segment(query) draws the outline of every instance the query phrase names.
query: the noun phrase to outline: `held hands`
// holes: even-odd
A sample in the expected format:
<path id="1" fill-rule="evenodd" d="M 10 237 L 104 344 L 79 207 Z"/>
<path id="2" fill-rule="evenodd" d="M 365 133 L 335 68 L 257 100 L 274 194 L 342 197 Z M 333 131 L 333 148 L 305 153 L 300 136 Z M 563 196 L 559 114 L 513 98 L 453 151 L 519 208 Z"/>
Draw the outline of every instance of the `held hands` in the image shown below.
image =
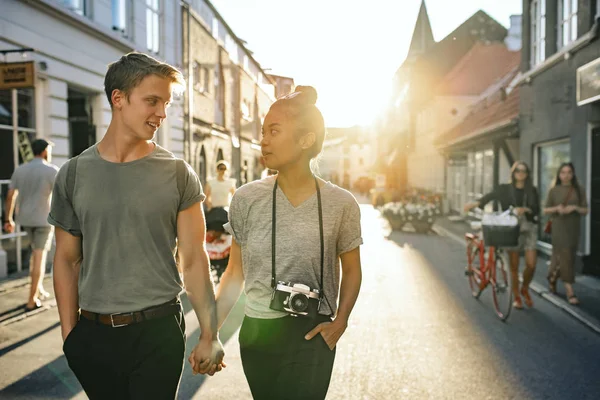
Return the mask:
<path id="1" fill-rule="evenodd" d="M 347 327 L 347 321 L 342 318 L 337 318 L 332 322 L 325 322 L 318 325 L 308 333 L 305 337 L 306 340 L 310 340 L 318 334 L 320 333 L 330 350 L 334 349 L 338 341 L 345 331 Z"/>
<path id="2" fill-rule="evenodd" d="M 561 215 L 565 215 L 578 211 L 578 207 L 574 205 L 565 206 L 562 204 L 561 204 L 556 207 L 557 213 Z"/>
<path id="3" fill-rule="evenodd" d="M 569 214 L 578 211 L 578 207 L 574 205 L 564 206 L 564 214 Z"/>
<path id="4" fill-rule="evenodd" d="M 193 350 L 188 359 L 191 365 L 194 375 L 199 374 L 207 374 L 211 376 L 220 371 L 227 366 L 223 361 L 224 355 L 223 347 L 219 339 L 202 339 L 202 337 Z"/>

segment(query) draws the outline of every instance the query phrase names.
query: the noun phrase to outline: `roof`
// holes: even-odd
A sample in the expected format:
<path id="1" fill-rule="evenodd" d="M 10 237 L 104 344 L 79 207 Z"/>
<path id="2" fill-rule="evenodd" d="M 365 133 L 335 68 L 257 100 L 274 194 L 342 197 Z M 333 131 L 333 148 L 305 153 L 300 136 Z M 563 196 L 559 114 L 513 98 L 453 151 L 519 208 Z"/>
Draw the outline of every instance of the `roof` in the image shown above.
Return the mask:
<path id="1" fill-rule="evenodd" d="M 476 96 L 482 93 L 497 80 L 505 76 L 520 64 L 521 55 L 520 51 L 510 51 L 504 43 L 500 42 L 489 43 L 477 42 L 469 51 L 454 67 L 444 78 L 437 88 L 436 94 L 441 95 L 470 96 Z"/>
<path id="2" fill-rule="evenodd" d="M 507 34 L 507 29 L 481 10 L 473 15 L 440 41 L 430 46 L 426 52 L 416 58 L 412 57 L 406 60 L 396 72 L 396 78 L 400 81 L 410 81 L 412 89 L 409 97 L 414 106 L 418 107 L 431 98 L 434 90 L 472 48 L 478 42 L 502 42 Z"/>
<path id="3" fill-rule="evenodd" d="M 436 144 L 440 147 L 445 147 L 479 137 L 484 134 L 493 132 L 513 125 L 518 118 L 520 105 L 519 87 L 515 87 L 507 95 L 505 87 L 497 91 L 484 98 L 473 106 L 470 113 L 464 118 L 462 122 L 436 139 Z M 517 76 L 519 67 L 517 65 L 507 76 L 512 77 Z"/>
<path id="4" fill-rule="evenodd" d="M 435 42 L 430 21 L 425 4 L 425 0 L 423 0 L 421 4 L 412 37 L 407 57 L 408 58 L 414 57 L 427 51 Z"/>

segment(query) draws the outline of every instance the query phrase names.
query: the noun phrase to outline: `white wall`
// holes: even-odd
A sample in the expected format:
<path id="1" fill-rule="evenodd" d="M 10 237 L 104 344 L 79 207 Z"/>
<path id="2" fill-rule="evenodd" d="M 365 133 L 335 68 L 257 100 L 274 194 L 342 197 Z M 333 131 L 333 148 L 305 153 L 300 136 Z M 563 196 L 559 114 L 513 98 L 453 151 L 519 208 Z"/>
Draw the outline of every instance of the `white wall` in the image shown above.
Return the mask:
<path id="1" fill-rule="evenodd" d="M 2 11 L 0 15 L 0 45 L 3 49 L 29 47 L 37 50 L 28 54 L 29 58 L 36 61 L 36 116 L 38 136 L 48 138 L 55 142 L 54 161 L 58 166 L 64 163 L 70 155 L 67 93 L 69 86 L 89 95 L 93 112 L 93 122 L 97 128 L 97 140 L 102 138 L 111 118 L 110 108 L 103 89 L 103 81 L 107 65 L 133 49 L 146 52 L 146 9 L 144 0 L 134 0 L 133 7 L 134 12 L 133 41 L 128 41 L 112 30 L 111 0 L 93 0 L 92 20 L 75 14 L 53 1 L 40 2 L 38 6 L 31 6 L 28 2 L 2 1 Z M 165 1 L 162 15 L 161 50 L 156 57 L 175 65 L 181 65 L 181 17 L 178 2 Z M 179 156 L 183 156 L 183 103 L 180 99 L 170 108 L 167 120 L 161 129 L 160 143 Z M 20 54 L 10 56 L 6 61 L 20 61 Z M 39 68 L 39 62 L 45 62 L 47 66 L 45 72 Z"/>
<path id="2" fill-rule="evenodd" d="M 415 128 L 416 132 L 415 148 L 408 158 L 408 180 L 411 187 L 426 189 L 442 192 L 444 189 L 446 165 L 443 156 L 438 152 L 434 143 L 438 136 L 444 134 L 462 121 L 469 111 L 469 107 L 477 98 L 472 96 L 451 97 L 447 96 L 438 96 L 426 107 L 419 113 Z"/>

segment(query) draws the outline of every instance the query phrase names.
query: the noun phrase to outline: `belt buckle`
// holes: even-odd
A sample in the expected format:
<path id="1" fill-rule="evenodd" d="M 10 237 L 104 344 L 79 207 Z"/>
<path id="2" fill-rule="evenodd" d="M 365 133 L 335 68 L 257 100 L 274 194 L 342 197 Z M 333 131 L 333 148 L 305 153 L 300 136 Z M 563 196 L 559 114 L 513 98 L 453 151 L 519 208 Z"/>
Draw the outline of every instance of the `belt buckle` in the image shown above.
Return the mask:
<path id="1" fill-rule="evenodd" d="M 115 324 L 113 317 L 116 316 L 125 316 L 129 315 L 133 316 L 133 312 L 130 312 L 126 313 L 118 313 L 110 314 L 111 324 L 113 328 L 124 327 L 122 326 L 126 326 L 129 324 Z"/>

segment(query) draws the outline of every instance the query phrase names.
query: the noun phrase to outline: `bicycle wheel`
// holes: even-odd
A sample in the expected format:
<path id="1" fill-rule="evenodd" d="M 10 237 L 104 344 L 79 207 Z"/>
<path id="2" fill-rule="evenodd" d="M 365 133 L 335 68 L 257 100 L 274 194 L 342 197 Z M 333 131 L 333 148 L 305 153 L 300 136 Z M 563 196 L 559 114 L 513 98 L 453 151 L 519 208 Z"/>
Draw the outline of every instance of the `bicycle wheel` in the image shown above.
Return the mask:
<path id="1" fill-rule="evenodd" d="M 481 288 L 480 249 L 474 245 L 470 244 L 467 248 L 467 254 L 468 260 L 467 269 L 465 272 L 468 278 L 471 291 L 473 297 L 477 299 L 480 297 L 482 291 Z"/>
<path id="2" fill-rule="evenodd" d="M 495 267 L 491 275 L 491 281 L 494 307 L 497 315 L 502 321 L 506 321 L 510 314 L 512 307 L 512 293 L 510 285 L 510 278 L 508 268 L 500 252 L 496 251 L 495 258 Z"/>

